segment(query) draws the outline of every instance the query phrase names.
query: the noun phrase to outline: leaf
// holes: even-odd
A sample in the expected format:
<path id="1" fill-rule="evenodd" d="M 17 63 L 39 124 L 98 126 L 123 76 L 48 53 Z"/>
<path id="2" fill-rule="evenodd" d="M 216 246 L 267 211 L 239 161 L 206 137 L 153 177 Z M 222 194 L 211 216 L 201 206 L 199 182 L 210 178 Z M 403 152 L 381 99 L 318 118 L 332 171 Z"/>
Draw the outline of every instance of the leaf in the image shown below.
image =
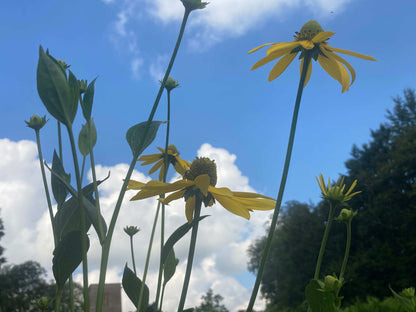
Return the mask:
<path id="1" fill-rule="evenodd" d="M 163 285 L 165 286 L 167 283 L 173 276 L 176 270 L 176 267 L 179 261 L 175 256 L 174 249 L 172 248 L 167 257 L 163 266 L 164 270 L 163 272 L 164 274 L 164 280 Z"/>
<path id="2" fill-rule="evenodd" d="M 58 205 L 58 211 L 65 200 L 69 192 L 68 191 L 66 187 L 55 175 L 51 175 L 51 180 L 52 192 L 55 199 Z M 55 150 L 54 151 L 52 165 L 52 170 L 55 172 L 63 179 L 69 184 L 70 182 L 70 174 L 67 174 L 65 171 L 61 160 L 57 154 Z"/>
<path id="3" fill-rule="evenodd" d="M 199 218 L 195 219 L 190 223 L 187 222 L 178 228 L 168 239 L 164 245 L 162 249 L 161 256 L 161 263 L 164 264 L 169 254 L 173 248 L 174 245 L 190 230 L 195 222 L 198 222 L 209 216 L 206 215 L 204 216 L 200 216 Z"/>
<path id="4" fill-rule="evenodd" d="M 337 306 L 341 305 L 340 304 L 340 298 L 337 298 L 334 292 L 327 292 L 323 290 L 323 283 L 317 280 L 312 279 L 306 288 L 305 293 L 306 299 L 309 305 L 311 312 L 334 312 L 338 311 Z"/>
<path id="5" fill-rule="evenodd" d="M 134 157 L 138 157 L 145 149 L 148 145 L 149 146 L 154 139 L 161 123 L 166 123 L 161 121 L 151 121 L 150 123 L 146 121 L 133 126 L 127 131 L 126 135 L 126 139 L 129 144 L 132 151 Z"/>
<path id="6" fill-rule="evenodd" d="M 87 242 L 87 251 L 89 247 L 89 240 L 87 235 L 85 234 L 82 235 L 80 231 L 73 231 L 64 236 L 62 240 L 58 243 L 53 253 L 53 267 L 52 267 L 54 276 L 59 289 L 62 289 L 66 281 L 72 272 L 78 267 L 82 260 L 82 254 L 81 241 L 84 237 Z"/>
<path id="7" fill-rule="evenodd" d="M 126 263 L 124 270 L 122 280 L 122 285 L 125 292 L 133 304 L 137 308 L 139 297 L 141 287 L 144 286 L 142 301 L 140 309 L 138 309 L 138 312 L 145 312 L 147 308 L 149 300 L 149 291 L 148 287 L 144 284 L 142 282 L 134 273 L 134 272 L 129 269 Z"/>
<path id="8" fill-rule="evenodd" d="M 80 151 L 83 156 L 86 156 L 91 152 L 95 145 L 97 141 L 97 134 L 95 125 L 93 120 L 92 118 L 87 121 L 87 122 L 82 128 L 79 134 L 78 142 L 78 146 Z"/>
<path id="9" fill-rule="evenodd" d="M 91 114 L 92 110 L 93 100 L 95 89 L 95 82 L 98 77 L 97 77 L 89 84 L 82 99 L 81 104 L 83 115 L 86 120 L 90 120 L 91 118 Z"/>

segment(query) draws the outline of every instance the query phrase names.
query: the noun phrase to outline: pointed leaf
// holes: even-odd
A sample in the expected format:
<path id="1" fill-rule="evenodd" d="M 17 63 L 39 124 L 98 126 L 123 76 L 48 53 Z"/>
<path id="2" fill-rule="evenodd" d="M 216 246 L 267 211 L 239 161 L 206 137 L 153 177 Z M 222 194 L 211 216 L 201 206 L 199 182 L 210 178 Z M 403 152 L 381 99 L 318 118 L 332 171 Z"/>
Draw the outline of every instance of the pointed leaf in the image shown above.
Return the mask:
<path id="1" fill-rule="evenodd" d="M 51 180 L 52 192 L 55 199 L 58 205 L 58 211 L 65 200 L 69 192 L 65 186 L 56 176 L 52 174 L 51 176 Z M 65 171 L 61 160 L 57 154 L 55 150 L 54 151 L 52 165 L 52 170 L 55 172 L 68 183 L 70 183 L 70 174 L 67 174 Z"/>
<path id="2" fill-rule="evenodd" d="M 176 270 L 176 267 L 179 261 L 175 256 L 174 249 L 172 248 L 167 257 L 164 263 L 164 267 L 163 265 L 164 271 L 163 270 L 164 276 L 164 280 L 163 285 L 165 286 L 167 283 L 173 276 Z"/>
<path id="3" fill-rule="evenodd" d="M 87 121 L 91 119 L 91 114 L 92 110 L 93 100 L 95 89 L 95 82 L 98 77 L 97 77 L 89 84 L 82 99 L 81 104 L 83 115 L 84 117 Z"/>
<path id="4" fill-rule="evenodd" d="M 165 123 L 161 121 L 154 121 L 150 122 L 150 123 L 146 121 L 133 126 L 127 131 L 126 135 L 126 139 L 129 144 L 132 151 L 134 157 L 138 157 L 145 149 L 154 139 L 161 123 Z"/>
<path id="5" fill-rule="evenodd" d="M 71 123 L 72 124 L 75 118 L 78 107 L 78 102 L 80 95 L 79 84 L 77 79 L 73 73 L 69 70 L 68 71 L 69 73 L 68 78 L 68 82 L 70 93 L 69 101 L 68 102 L 64 108 L 67 117 Z"/>
<path id="6" fill-rule="evenodd" d="M 200 216 L 199 218 L 195 219 L 190 223 L 187 222 L 178 228 L 168 239 L 164 245 L 162 249 L 161 258 L 161 263 L 164 264 L 169 254 L 173 248 L 174 245 L 192 228 L 194 223 L 202 220 L 208 216 L 206 215 L 204 216 Z"/>
<path id="7" fill-rule="evenodd" d="M 97 134 L 95 125 L 93 120 L 92 118 L 87 121 L 87 122 L 82 128 L 79 134 L 78 142 L 78 146 L 80 151 L 83 156 L 86 156 L 91 152 L 95 145 L 97 140 Z"/>
<path id="8" fill-rule="evenodd" d="M 147 286 L 135 275 L 133 271 L 128 268 L 126 263 L 122 279 L 122 285 L 125 292 L 133 304 L 137 308 L 139 297 L 141 287 L 144 286 L 142 302 L 140 309 L 138 309 L 138 312 L 145 312 L 147 308 L 149 300 L 149 290 Z"/>
<path id="9" fill-rule="evenodd" d="M 54 276 L 59 289 L 63 287 L 70 274 L 78 267 L 82 260 L 82 256 L 81 241 L 84 237 L 87 241 L 87 251 L 89 247 L 89 240 L 87 234 L 81 235 L 81 231 L 74 231 L 67 234 L 58 244 L 53 252 L 53 267 L 52 267 Z"/>

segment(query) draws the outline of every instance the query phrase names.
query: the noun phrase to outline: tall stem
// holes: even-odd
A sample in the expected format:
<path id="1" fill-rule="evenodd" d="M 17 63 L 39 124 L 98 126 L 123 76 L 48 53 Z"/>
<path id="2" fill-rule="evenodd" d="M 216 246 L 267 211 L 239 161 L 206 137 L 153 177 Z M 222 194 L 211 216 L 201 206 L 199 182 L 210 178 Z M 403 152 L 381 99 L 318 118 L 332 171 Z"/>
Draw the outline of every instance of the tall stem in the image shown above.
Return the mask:
<path id="1" fill-rule="evenodd" d="M 301 99 L 302 95 L 308 67 L 311 60 L 311 55 L 307 52 L 305 56 L 296 98 L 289 138 L 289 139 L 281 181 L 276 203 L 272 219 L 263 255 L 259 267 L 255 283 L 247 309 L 247 312 L 252 312 L 259 288 L 263 275 L 265 264 L 268 258 L 275 229 L 277 222 L 285 187 L 288 174 L 292 151 L 294 143 L 294 140 L 297 122 Z"/>
<path id="2" fill-rule="evenodd" d="M 348 261 L 350 248 L 351 242 L 351 224 L 352 220 L 350 220 L 346 223 L 347 229 L 347 237 L 346 248 L 344 257 L 340 273 L 339 278 L 340 281 L 342 282 L 346 267 Z"/>
<path id="3" fill-rule="evenodd" d="M 132 260 L 132 264 L 135 275 L 137 276 L 135 261 L 134 253 L 133 244 L 133 235 L 129 235 L 130 237 L 130 245 Z"/>
<path id="4" fill-rule="evenodd" d="M 81 241 L 82 255 L 83 277 L 83 286 L 84 308 L 84 312 L 89 312 L 89 304 L 88 281 L 88 273 L 87 250 L 87 244 L 86 221 L 86 217 L 85 208 L 83 204 L 82 184 L 75 143 L 74 137 L 71 125 L 67 125 L 67 128 L 70 140 L 71 147 L 73 158 L 75 174 L 76 174 L 77 189 L 79 201 L 80 209 L 80 218 L 82 237 Z"/>
<path id="5" fill-rule="evenodd" d="M 328 238 L 333 219 L 334 214 L 334 210 L 335 210 L 331 202 L 330 201 L 330 206 L 327 223 L 326 226 L 320 249 L 318 258 L 314 275 L 314 279 L 318 279 L 322 262 L 323 256 Z"/>
<path id="6" fill-rule="evenodd" d="M 196 243 L 198 229 L 200 213 L 201 210 L 202 200 L 200 196 L 196 195 L 194 217 L 189 250 L 186 270 L 185 274 L 183 287 L 178 308 L 178 312 L 183 312 L 185 302 L 191 274 Z"/>

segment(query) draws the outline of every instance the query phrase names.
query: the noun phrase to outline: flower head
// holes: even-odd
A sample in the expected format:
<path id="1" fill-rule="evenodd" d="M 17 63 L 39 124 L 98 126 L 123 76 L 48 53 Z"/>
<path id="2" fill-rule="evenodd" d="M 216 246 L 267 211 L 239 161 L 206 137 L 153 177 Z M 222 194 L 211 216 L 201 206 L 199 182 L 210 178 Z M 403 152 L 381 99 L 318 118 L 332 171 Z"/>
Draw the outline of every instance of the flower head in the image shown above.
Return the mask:
<path id="1" fill-rule="evenodd" d="M 279 58 L 281 58 L 272 69 L 267 80 L 271 81 L 280 76 L 295 58 L 300 51 L 300 60 L 301 58 L 300 72 L 302 72 L 305 56 L 308 55 L 318 62 L 328 74 L 342 85 L 342 92 L 348 91 L 350 85 L 354 82 L 356 74 L 352 66 L 344 59 L 335 52 L 346 54 L 368 60 L 376 61 L 373 57 L 346 50 L 341 49 L 329 46 L 327 40 L 336 33 L 329 31 L 324 31 L 317 21 L 311 20 L 304 25 L 298 33 L 297 31 L 293 42 L 273 43 L 267 43 L 252 49 L 249 53 L 255 52 L 265 46 L 271 46 L 266 53 L 267 56 L 255 63 L 251 69 L 253 70 Z M 304 84 L 306 86 L 311 75 L 312 63 L 309 63 Z"/>
<path id="2" fill-rule="evenodd" d="M 150 169 L 149 174 L 152 174 L 160 168 L 159 180 L 162 181 L 165 171 L 164 161 L 165 155 L 165 150 L 161 148 L 157 147 L 161 153 L 158 154 L 144 155 L 139 158 L 138 161 L 143 161 L 142 166 L 154 163 L 156 164 Z M 191 163 L 183 159 L 179 158 L 179 153 L 175 145 L 169 145 L 167 150 L 168 164 L 172 164 L 177 172 L 184 176 L 185 171 L 190 167 Z"/>
<path id="3" fill-rule="evenodd" d="M 35 114 L 35 115 L 32 116 L 29 121 L 25 121 L 25 122 L 27 125 L 29 127 L 35 130 L 39 130 L 46 124 L 47 120 L 46 121 L 46 116 L 42 117 L 39 116 Z"/>
<path id="4" fill-rule="evenodd" d="M 335 275 L 333 276 L 329 275 L 325 276 L 324 281 L 324 290 L 330 292 L 337 292 L 342 286 L 342 281 L 339 280 Z"/>
<path id="5" fill-rule="evenodd" d="M 342 209 L 337 219 L 337 221 L 344 222 L 348 223 L 349 222 L 352 220 L 355 215 L 357 215 L 357 212 L 351 211 L 353 210 L 345 209 L 346 208 Z"/>
<path id="6" fill-rule="evenodd" d="M 124 228 L 124 232 L 131 237 L 132 237 L 140 231 L 140 230 L 141 229 L 136 226 L 127 226 Z"/>
<path id="7" fill-rule="evenodd" d="M 181 0 L 181 1 L 185 8 L 187 10 L 190 12 L 197 9 L 204 9 L 208 3 L 209 2 L 201 2 L 201 0 Z"/>
<path id="8" fill-rule="evenodd" d="M 195 207 L 196 197 L 200 198 L 206 207 L 211 206 L 217 201 L 226 209 L 232 213 L 248 219 L 250 218 L 250 211 L 255 210 L 272 210 L 275 206 L 275 199 L 259 194 L 247 192 L 234 192 L 225 187 L 219 188 L 215 187 L 217 180 L 216 166 L 214 161 L 207 158 L 196 158 L 184 175 L 184 179 L 171 183 L 165 183 L 153 180 L 145 184 L 137 181 L 132 180 L 129 182 L 128 189 L 141 190 L 129 200 L 138 200 L 147 198 L 166 193 L 172 193 L 164 199 L 160 199 L 167 205 L 174 200 L 184 198 L 186 203 L 185 212 L 188 222 L 192 222 Z"/>
<path id="9" fill-rule="evenodd" d="M 322 198 L 326 199 L 335 205 L 343 204 L 357 194 L 362 191 L 359 191 L 352 193 L 352 191 L 355 187 L 357 183 L 357 180 L 354 181 L 347 192 L 344 193 L 345 190 L 344 177 L 338 179 L 334 186 L 331 186 L 330 178 L 328 178 L 328 185 L 326 185 L 322 173 L 316 179 L 318 183 L 322 193 Z"/>
<path id="10" fill-rule="evenodd" d="M 172 77 L 168 77 L 165 84 L 165 88 L 168 92 L 178 87 L 179 85 L 178 80 L 173 79 Z M 162 81 L 159 82 L 162 83 Z"/>

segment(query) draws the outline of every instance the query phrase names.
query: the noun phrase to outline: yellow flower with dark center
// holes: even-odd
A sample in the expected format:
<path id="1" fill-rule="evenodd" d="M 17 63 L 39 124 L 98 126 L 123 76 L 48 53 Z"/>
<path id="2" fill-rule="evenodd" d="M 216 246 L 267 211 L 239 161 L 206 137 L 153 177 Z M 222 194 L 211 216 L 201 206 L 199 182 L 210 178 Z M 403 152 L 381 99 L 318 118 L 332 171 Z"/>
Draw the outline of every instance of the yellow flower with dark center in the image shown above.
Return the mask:
<path id="1" fill-rule="evenodd" d="M 165 155 L 165 150 L 161 148 L 157 147 L 157 149 L 162 153 L 148 155 L 144 155 L 139 158 L 138 161 L 143 161 L 142 166 L 151 164 L 156 163 L 150 170 L 149 174 L 156 172 L 160 167 L 159 180 L 161 181 L 163 180 L 165 169 L 164 163 Z M 167 154 L 168 158 L 168 165 L 172 164 L 176 171 L 182 175 L 184 175 L 186 170 L 190 167 L 191 163 L 178 157 L 179 153 L 175 145 L 169 145 Z"/>
<path id="2" fill-rule="evenodd" d="M 276 199 L 255 193 L 247 192 L 234 192 L 225 187 L 219 188 L 215 187 L 217 178 L 216 173 L 216 167 L 215 163 L 207 158 L 196 158 L 184 175 L 184 179 L 171 183 L 165 183 L 153 180 L 145 184 L 137 181 L 131 180 L 127 189 L 141 190 L 129 200 L 139 200 L 163 194 L 172 193 L 165 198 L 160 200 L 167 204 L 174 200 L 184 198 L 186 203 L 185 208 L 186 217 L 189 223 L 193 220 L 196 198 L 198 195 L 206 207 L 211 206 L 217 201 L 226 209 L 232 213 L 250 220 L 250 211 L 257 210 L 271 210 L 275 208 Z"/>
<path id="3" fill-rule="evenodd" d="M 350 85 L 354 82 L 356 75 L 355 70 L 345 59 L 333 52 L 336 52 L 361 58 L 366 60 L 377 61 L 373 57 L 350 51 L 329 46 L 326 41 L 336 33 L 329 31 L 324 31 L 317 21 L 311 20 L 304 25 L 299 32 L 296 33 L 294 42 L 272 43 L 267 43 L 257 47 L 247 53 L 252 53 L 266 46 L 272 45 L 266 52 L 267 56 L 255 63 L 251 70 L 255 69 L 279 58 L 281 58 L 273 67 L 267 80 L 272 81 L 282 74 L 299 53 L 301 53 L 299 58 L 301 59 L 300 70 L 302 72 L 303 65 L 306 54 L 310 54 L 311 57 L 320 64 L 325 71 L 342 85 L 342 92 L 348 91 Z M 304 87 L 310 79 L 312 68 L 312 62 L 309 62 Z"/>
<path id="4" fill-rule="evenodd" d="M 328 183 L 326 186 L 322 173 L 316 179 L 321 190 L 322 194 L 322 198 L 326 199 L 335 204 L 343 204 L 357 194 L 362 193 L 359 191 L 352 193 L 353 190 L 357 184 L 357 180 L 354 181 L 350 187 L 347 192 L 344 193 L 345 190 L 344 177 L 338 179 L 334 186 L 331 186 L 330 178 L 328 178 Z"/>

